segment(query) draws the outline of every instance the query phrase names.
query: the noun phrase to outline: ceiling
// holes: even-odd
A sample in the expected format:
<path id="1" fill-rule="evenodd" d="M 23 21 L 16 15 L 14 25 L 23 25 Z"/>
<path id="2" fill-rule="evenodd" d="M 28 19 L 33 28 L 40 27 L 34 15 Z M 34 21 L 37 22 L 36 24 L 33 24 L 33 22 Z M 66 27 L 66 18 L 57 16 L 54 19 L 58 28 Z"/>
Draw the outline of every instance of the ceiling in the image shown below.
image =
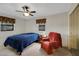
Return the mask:
<path id="1" fill-rule="evenodd" d="M 21 19 L 27 19 L 25 20 L 37 18 L 40 17 L 44 17 L 57 14 L 67 12 L 69 11 L 72 5 L 71 3 L 0 3 L 0 16 L 6 16 L 17 17 Z M 23 16 L 23 14 L 15 11 L 18 10 L 22 10 L 22 8 L 21 7 L 25 5 L 30 7 L 30 10 L 33 10 L 37 12 L 33 14 L 35 16 Z"/>

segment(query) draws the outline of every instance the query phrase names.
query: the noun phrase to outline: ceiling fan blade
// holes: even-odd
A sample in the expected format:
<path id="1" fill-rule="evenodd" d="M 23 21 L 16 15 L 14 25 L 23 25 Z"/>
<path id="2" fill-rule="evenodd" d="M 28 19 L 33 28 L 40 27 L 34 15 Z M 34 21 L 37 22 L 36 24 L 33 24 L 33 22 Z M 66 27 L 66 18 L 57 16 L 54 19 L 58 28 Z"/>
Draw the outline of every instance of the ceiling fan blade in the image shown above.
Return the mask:
<path id="1" fill-rule="evenodd" d="M 23 11 L 15 10 L 17 11 L 15 12 L 25 12 Z"/>
<path id="2" fill-rule="evenodd" d="M 29 13 L 36 13 L 36 11 L 32 11 Z"/>
<path id="3" fill-rule="evenodd" d="M 30 12 L 29 15 L 33 16 Z"/>

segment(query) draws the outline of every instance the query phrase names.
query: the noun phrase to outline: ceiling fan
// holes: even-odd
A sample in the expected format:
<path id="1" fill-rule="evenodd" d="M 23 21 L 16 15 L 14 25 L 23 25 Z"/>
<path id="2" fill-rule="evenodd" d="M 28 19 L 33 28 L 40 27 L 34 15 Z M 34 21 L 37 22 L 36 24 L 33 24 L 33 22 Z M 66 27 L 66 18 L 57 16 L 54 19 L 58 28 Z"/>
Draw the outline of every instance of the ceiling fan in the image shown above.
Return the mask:
<path id="1" fill-rule="evenodd" d="M 28 6 L 24 6 L 22 7 L 23 11 L 16 10 L 16 12 L 22 12 L 24 16 L 30 16 L 28 15 L 33 16 L 32 12 L 33 13 L 36 13 L 36 11 L 29 11 L 29 7 Z"/>

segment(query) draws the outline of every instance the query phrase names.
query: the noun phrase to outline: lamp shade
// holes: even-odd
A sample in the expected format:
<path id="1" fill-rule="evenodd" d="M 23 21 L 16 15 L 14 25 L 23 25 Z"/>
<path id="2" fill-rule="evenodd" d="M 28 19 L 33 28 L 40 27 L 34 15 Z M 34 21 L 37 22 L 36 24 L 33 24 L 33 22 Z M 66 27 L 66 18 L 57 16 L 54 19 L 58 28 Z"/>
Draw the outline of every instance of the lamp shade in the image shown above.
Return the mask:
<path id="1" fill-rule="evenodd" d="M 22 15 L 26 16 L 29 16 L 29 13 L 25 13 Z"/>

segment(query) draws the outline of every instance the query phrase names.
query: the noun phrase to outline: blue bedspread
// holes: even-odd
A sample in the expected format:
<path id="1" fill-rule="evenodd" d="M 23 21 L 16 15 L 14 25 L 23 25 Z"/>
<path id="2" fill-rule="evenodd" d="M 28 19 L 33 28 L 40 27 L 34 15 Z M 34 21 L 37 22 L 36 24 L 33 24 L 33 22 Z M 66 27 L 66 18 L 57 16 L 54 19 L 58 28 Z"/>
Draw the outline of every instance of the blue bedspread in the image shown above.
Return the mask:
<path id="1" fill-rule="evenodd" d="M 16 49 L 18 53 L 19 52 L 22 52 L 24 48 L 31 44 L 35 41 L 39 39 L 39 34 L 35 33 L 23 33 L 25 34 L 21 34 L 8 37 L 4 43 L 4 46 L 7 46 L 8 45 Z"/>

